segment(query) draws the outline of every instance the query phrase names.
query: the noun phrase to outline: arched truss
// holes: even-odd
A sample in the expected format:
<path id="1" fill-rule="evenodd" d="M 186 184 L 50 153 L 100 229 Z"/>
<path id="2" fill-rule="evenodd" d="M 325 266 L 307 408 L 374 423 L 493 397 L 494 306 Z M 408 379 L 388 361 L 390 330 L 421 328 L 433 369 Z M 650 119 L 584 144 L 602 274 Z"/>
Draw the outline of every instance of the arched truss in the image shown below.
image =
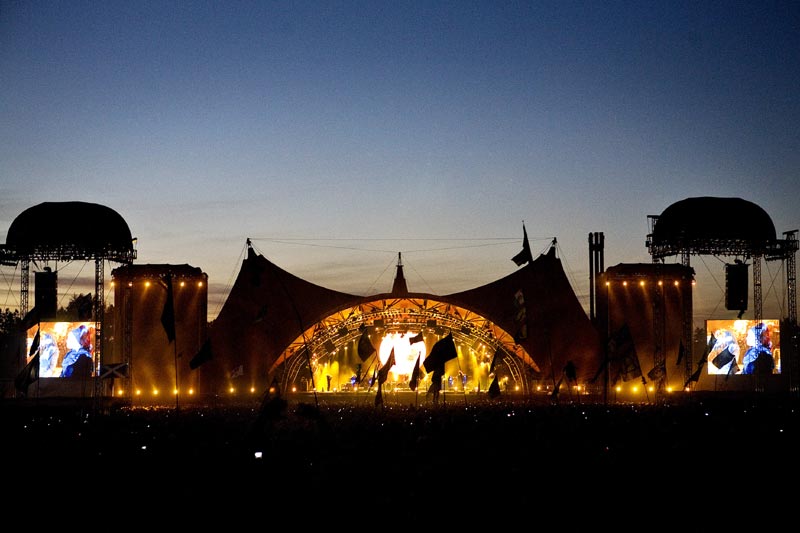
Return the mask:
<path id="1" fill-rule="evenodd" d="M 504 364 L 513 380 L 527 389 L 525 367 L 537 373 L 541 370 L 524 348 L 515 342 L 513 336 L 486 318 L 467 309 L 443 302 L 427 298 L 393 298 L 372 301 L 343 309 L 310 326 L 287 346 L 268 371 L 270 376 L 279 376 L 282 387 L 286 388 L 298 378 L 301 370 L 329 358 L 335 358 L 341 347 L 358 340 L 365 328 L 381 337 L 387 333 L 411 331 L 428 333 L 442 336 L 452 332 L 456 344 L 468 345 L 475 349 L 483 349 L 487 365 L 497 353 L 495 364 Z"/>

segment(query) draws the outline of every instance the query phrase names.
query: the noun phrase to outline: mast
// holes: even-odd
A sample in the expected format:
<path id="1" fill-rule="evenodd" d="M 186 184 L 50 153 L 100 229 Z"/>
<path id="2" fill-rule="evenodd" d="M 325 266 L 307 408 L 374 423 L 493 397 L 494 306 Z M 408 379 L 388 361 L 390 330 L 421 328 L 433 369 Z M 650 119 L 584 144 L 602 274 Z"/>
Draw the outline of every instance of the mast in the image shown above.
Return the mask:
<path id="1" fill-rule="evenodd" d="M 401 256 L 401 252 L 398 252 L 398 258 L 396 275 L 394 280 L 392 289 L 391 294 L 399 296 L 406 295 L 408 294 L 408 290 L 405 278 L 404 279 L 403 266 Z"/>

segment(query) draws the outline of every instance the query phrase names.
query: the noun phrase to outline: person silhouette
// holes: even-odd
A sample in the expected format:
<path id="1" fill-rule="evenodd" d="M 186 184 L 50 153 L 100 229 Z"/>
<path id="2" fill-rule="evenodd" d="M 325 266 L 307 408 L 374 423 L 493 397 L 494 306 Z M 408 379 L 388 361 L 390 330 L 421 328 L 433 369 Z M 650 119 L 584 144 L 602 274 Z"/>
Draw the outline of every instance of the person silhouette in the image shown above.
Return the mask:
<path id="1" fill-rule="evenodd" d="M 726 329 L 719 329 L 714 332 L 713 337 L 717 340 L 707 355 L 707 359 L 710 364 L 708 370 L 708 374 L 722 374 L 726 375 L 739 373 L 739 363 L 741 360 L 739 344 L 734 334 Z"/>
<path id="2" fill-rule="evenodd" d="M 51 377 L 56 376 L 59 353 L 58 347 L 53 336 L 45 332 L 41 337 L 41 342 L 39 347 L 40 359 L 40 377 Z"/>
<path id="3" fill-rule="evenodd" d="M 86 325 L 81 324 L 69 332 L 66 339 L 66 346 L 68 350 L 62 361 L 62 366 L 61 377 L 87 377 L 91 376 L 92 368 L 92 345 L 90 331 Z"/>
<path id="4" fill-rule="evenodd" d="M 765 324 L 761 323 L 749 328 L 746 337 L 746 342 L 749 347 L 744 356 L 743 361 L 744 368 L 742 374 L 753 374 L 764 375 L 771 374 L 775 366 L 774 358 L 771 350 L 772 346 L 770 336 L 770 332 Z"/>

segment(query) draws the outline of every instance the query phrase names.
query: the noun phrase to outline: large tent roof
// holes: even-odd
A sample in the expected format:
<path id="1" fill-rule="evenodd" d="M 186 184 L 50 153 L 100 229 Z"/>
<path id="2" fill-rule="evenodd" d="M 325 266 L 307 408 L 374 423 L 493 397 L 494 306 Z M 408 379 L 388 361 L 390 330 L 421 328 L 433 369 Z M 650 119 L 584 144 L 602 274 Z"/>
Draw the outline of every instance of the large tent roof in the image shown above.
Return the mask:
<path id="1" fill-rule="evenodd" d="M 602 360 L 601 341 L 597 331 L 591 323 L 573 290 L 553 246 L 548 251 L 506 277 L 473 289 L 440 297 L 444 300 L 473 310 L 489 318 L 507 331 L 515 333 L 519 326 L 518 318 L 522 307 L 527 318 L 527 337 L 521 340 L 520 344 L 541 369 L 543 377 L 550 381 L 558 380 L 567 362 L 571 361 L 576 366 L 578 379 L 585 382 L 595 373 Z"/>
<path id="2" fill-rule="evenodd" d="M 291 274 L 250 249 L 229 295 L 209 333 L 213 358 L 200 369 L 205 389 L 221 390 L 230 373 L 241 366 L 252 382 L 265 378 L 272 372 L 289 345 L 302 334 L 332 315 L 370 306 L 373 302 L 394 299 L 443 302 L 445 307 L 465 309 L 481 314 L 512 337 L 518 332 L 521 319 L 527 323 L 528 336 L 518 340 L 527 360 L 548 381 L 560 378 L 567 361 L 572 361 L 578 369 L 580 380 L 593 375 L 602 359 L 601 341 L 570 286 L 554 248 L 508 276 L 472 290 L 442 296 L 411 292 L 400 294 L 387 293 L 364 297 L 331 290 L 309 282 Z M 520 319 L 520 301 L 526 309 Z"/>

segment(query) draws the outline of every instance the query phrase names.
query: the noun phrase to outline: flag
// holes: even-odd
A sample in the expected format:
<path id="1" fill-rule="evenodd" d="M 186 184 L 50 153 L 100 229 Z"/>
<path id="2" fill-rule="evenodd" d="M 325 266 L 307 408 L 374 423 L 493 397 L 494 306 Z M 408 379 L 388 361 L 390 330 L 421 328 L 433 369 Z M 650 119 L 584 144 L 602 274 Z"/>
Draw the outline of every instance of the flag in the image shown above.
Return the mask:
<path id="1" fill-rule="evenodd" d="M 533 261 L 532 255 L 525 226 L 523 222 L 523 249 L 516 255 L 511 260 L 518 266 L 528 263 Z"/>
<path id="2" fill-rule="evenodd" d="M 30 357 L 32 356 L 38 351 L 40 343 L 40 328 L 37 328 L 37 331 L 32 342 L 32 344 L 30 348 L 28 356 Z"/>
<path id="3" fill-rule="evenodd" d="M 382 390 L 382 385 L 379 384 L 377 390 L 374 402 L 375 406 L 383 405 Z"/>
<path id="4" fill-rule="evenodd" d="M 358 351 L 358 355 L 362 362 L 365 361 L 376 351 L 369 338 L 368 333 L 365 327 L 359 340 L 357 349 Z"/>
<path id="5" fill-rule="evenodd" d="M 680 365 L 681 361 L 685 358 L 685 348 L 683 343 L 681 340 L 679 347 L 678 355 L 676 363 L 676 366 Z"/>
<path id="6" fill-rule="evenodd" d="M 415 364 L 414 369 L 413 369 L 409 383 L 409 387 L 412 391 L 416 391 L 417 386 L 419 378 L 420 368 L 420 363 L 421 353 L 417 358 Z"/>
<path id="7" fill-rule="evenodd" d="M 594 384 L 602 372 L 606 369 L 609 363 L 609 356 L 607 352 L 601 364 L 594 375 L 589 381 L 590 384 Z"/>
<path id="8" fill-rule="evenodd" d="M 172 274 L 167 274 L 165 278 L 167 293 L 165 304 L 161 316 L 161 323 L 167 335 L 169 342 L 173 342 L 176 336 L 175 327 L 175 320 L 172 283 Z"/>
<path id="9" fill-rule="evenodd" d="M 442 376 L 444 373 L 444 367 L 446 362 L 457 357 L 457 353 L 454 341 L 451 332 L 445 337 L 436 342 L 432 348 L 430 353 L 423 362 L 423 366 L 426 372 L 434 372 L 438 370 Z"/>
<path id="10" fill-rule="evenodd" d="M 642 376 L 642 374 L 637 353 L 628 325 L 624 324 L 612 337 L 609 342 L 609 351 L 611 355 L 611 361 L 614 366 L 615 372 L 615 378 L 611 381 L 616 381 L 617 376 L 625 382 Z"/>
<path id="11" fill-rule="evenodd" d="M 495 376 L 488 390 L 488 395 L 493 399 L 499 397 L 501 393 L 498 382 L 497 376 Z"/>
<path id="12" fill-rule="evenodd" d="M 204 363 L 210 361 L 213 357 L 210 339 L 207 339 L 201 347 L 197 353 L 191 360 L 189 365 L 191 369 L 195 369 Z"/>
<path id="13" fill-rule="evenodd" d="M 687 380 L 684 385 L 684 389 L 692 382 L 698 382 L 703 369 L 706 362 L 706 358 L 705 356 L 700 360 L 698 362 L 697 367 L 695 371 Z M 713 333 L 712 336 L 713 339 Z"/>
<path id="14" fill-rule="evenodd" d="M 40 354 L 38 350 L 34 356 L 25 366 L 15 379 L 15 386 L 16 390 L 25 395 L 27 395 L 29 385 L 33 383 L 39 379 Z"/>
<path id="15" fill-rule="evenodd" d="M 566 363 L 564 369 L 564 373 L 568 381 L 573 382 L 577 381 L 577 371 L 574 364 L 571 360 Z"/>
<path id="16" fill-rule="evenodd" d="M 100 379 L 117 378 L 128 378 L 128 363 L 114 363 L 112 364 L 105 364 L 101 365 L 100 372 Z"/>
<path id="17" fill-rule="evenodd" d="M 232 371 L 231 371 L 230 375 L 230 379 L 234 379 L 243 375 L 244 374 L 243 365 L 239 365 L 239 366 Z"/>
<path id="18" fill-rule="evenodd" d="M 699 367 L 695 371 L 684 384 L 684 388 L 688 386 L 690 382 L 698 382 L 701 373 L 703 368 L 702 364 L 697 366 Z"/>
<path id="19" fill-rule="evenodd" d="M 428 392 L 434 394 L 434 399 L 438 398 L 439 391 L 441 390 L 441 382 L 444 374 L 434 371 L 431 381 L 431 385 L 429 387 Z"/>
<path id="20" fill-rule="evenodd" d="M 420 342 L 424 342 L 423 332 L 420 332 L 420 333 L 413 337 L 409 338 L 409 343 L 413 345 L 414 344 Z"/>
<path id="21" fill-rule="evenodd" d="M 560 391 L 560 387 L 561 387 L 563 381 L 564 375 L 562 374 L 558 381 L 555 385 L 551 395 L 553 398 L 557 398 L 558 395 Z"/>
<path id="22" fill-rule="evenodd" d="M 647 374 L 648 378 L 652 381 L 658 381 L 666 377 L 666 366 L 663 362 L 658 366 L 654 366 Z"/>
<path id="23" fill-rule="evenodd" d="M 491 374 L 494 372 L 495 364 L 496 366 L 497 351 L 495 351 L 492 357 L 489 369 L 489 374 Z"/>
<path id="24" fill-rule="evenodd" d="M 383 384 L 387 380 L 389 371 L 395 364 L 395 357 L 394 348 L 392 348 L 390 355 L 386 362 L 380 369 L 378 373 L 378 381 L 379 385 Z"/>

